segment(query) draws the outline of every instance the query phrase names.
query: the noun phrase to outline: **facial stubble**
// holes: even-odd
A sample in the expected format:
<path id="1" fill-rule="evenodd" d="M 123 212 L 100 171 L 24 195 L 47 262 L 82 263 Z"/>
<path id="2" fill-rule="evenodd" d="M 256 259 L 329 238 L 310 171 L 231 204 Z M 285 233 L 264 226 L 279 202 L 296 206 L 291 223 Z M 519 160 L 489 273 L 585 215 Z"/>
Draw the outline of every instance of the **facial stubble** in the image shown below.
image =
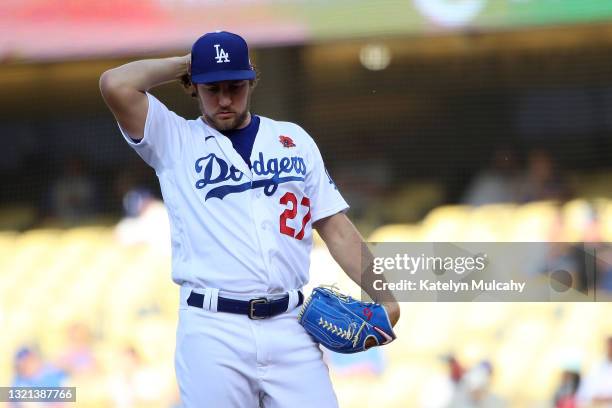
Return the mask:
<path id="1" fill-rule="evenodd" d="M 250 111 L 251 93 L 249 89 L 247 97 L 247 103 L 245 109 L 241 112 L 236 114 L 233 120 L 229 121 L 220 121 L 209 115 L 205 112 L 202 101 L 199 97 L 197 98 L 200 109 L 203 114 L 204 119 L 206 123 L 221 132 L 226 131 L 230 131 L 239 128 L 246 120 Z"/>

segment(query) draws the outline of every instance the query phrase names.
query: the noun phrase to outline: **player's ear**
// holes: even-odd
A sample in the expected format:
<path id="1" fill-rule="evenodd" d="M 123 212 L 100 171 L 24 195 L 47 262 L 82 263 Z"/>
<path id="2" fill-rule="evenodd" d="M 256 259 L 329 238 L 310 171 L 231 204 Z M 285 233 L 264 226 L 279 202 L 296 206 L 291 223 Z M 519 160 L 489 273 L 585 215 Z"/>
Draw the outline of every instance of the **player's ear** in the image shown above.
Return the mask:
<path id="1" fill-rule="evenodd" d="M 197 98 L 197 89 L 196 85 L 192 83 L 190 74 L 184 74 L 180 79 L 180 81 L 186 93 L 190 94 L 191 97 L 196 98 Z"/>

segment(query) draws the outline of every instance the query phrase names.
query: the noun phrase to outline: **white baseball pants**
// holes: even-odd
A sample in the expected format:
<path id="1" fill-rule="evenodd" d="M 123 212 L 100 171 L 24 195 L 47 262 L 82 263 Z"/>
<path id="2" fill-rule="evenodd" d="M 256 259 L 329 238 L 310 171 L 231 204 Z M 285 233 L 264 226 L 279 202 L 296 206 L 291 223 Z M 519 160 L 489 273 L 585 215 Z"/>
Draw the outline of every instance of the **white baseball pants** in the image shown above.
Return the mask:
<path id="1" fill-rule="evenodd" d="M 183 289 L 181 299 L 176 340 L 175 367 L 183 408 L 273 408 L 300 407 L 333 408 L 338 407 L 326 364 L 322 361 L 322 352 L 297 321 L 298 308 L 268 319 L 252 320 L 245 315 L 224 313 L 187 306 Z"/>

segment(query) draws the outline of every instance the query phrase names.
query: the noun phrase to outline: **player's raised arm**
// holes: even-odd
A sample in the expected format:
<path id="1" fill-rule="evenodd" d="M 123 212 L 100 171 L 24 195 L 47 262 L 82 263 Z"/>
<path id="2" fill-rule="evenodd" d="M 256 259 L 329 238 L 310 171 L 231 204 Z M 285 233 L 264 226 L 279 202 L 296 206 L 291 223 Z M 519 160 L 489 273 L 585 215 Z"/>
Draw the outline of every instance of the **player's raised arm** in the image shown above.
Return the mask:
<path id="1" fill-rule="evenodd" d="M 190 54 L 184 56 L 159 59 L 150 59 L 131 62 L 104 72 L 100 78 L 100 90 L 107 105 L 122 128 L 134 139 L 142 139 L 144 135 L 144 130 L 148 107 L 148 101 L 145 92 L 152 88 L 165 83 L 180 79 L 189 72 L 190 62 Z"/>
<path id="2" fill-rule="evenodd" d="M 388 292 L 383 295 L 381 300 L 380 293 L 375 293 L 372 286 L 369 271 L 365 270 L 362 264 L 367 257 L 373 258 L 370 252 L 362 256 L 362 250 L 365 248 L 363 239 L 357 229 L 345 214 L 341 212 L 334 215 L 319 220 L 314 223 L 314 227 L 326 244 L 332 256 L 348 276 L 356 283 L 375 301 L 384 305 L 388 312 L 391 325 L 395 326 L 400 316 L 400 308 L 392 293 Z"/>

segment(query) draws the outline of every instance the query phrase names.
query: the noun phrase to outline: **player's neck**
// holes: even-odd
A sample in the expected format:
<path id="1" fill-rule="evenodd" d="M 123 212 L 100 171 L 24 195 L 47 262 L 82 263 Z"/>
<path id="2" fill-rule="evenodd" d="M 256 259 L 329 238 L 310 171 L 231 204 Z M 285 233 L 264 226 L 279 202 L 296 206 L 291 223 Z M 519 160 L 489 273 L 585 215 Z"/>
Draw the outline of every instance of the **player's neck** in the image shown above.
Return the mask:
<path id="1" fill-rule="evenodd" d="M 251 123 L 252 117 L 250 111 L 247 111 L 247 115 L 246 115 L 245 119 L 242 124 L 236 127 L 236 129 L 242 129 L 246 127 Z"/>

